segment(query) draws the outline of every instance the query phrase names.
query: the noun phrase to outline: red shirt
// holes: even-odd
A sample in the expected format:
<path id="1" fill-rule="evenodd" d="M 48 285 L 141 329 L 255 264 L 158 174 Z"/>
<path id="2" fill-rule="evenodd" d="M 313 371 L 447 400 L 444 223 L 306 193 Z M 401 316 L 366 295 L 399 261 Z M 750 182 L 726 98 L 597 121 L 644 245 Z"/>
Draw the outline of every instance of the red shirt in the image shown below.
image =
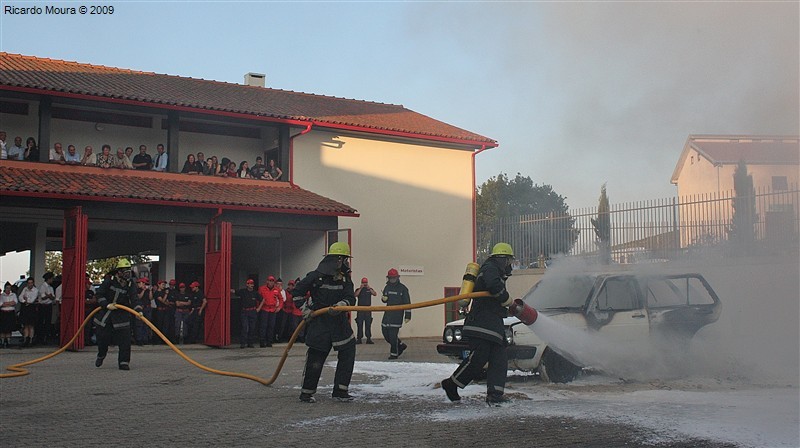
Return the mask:
<path id="1" fill-rule="evenodd" d="M 259 293 L 262 298 L 262 304 L 261 311 L 272 312 L 277 312 L 280 298 L 280 289 L 274 286 L 271 290 L 267 285 L 263 285 L 259 287 Z"/>

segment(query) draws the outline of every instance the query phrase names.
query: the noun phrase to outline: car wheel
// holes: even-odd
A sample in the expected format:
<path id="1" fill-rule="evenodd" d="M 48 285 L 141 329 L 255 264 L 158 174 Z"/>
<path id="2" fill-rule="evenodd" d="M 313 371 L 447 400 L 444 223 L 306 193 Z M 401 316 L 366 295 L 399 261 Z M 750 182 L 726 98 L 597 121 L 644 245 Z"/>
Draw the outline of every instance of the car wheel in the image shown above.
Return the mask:
<path id="1" fill-rule="evenodd" d="M 545 350 L 542 356 L 539 368 L 539 372 L 543 380 L 547 382 L 562 383 L 567 383 L 572 381 L 581 372 L 582 368 L 572 363 L 548 347 Z"/>

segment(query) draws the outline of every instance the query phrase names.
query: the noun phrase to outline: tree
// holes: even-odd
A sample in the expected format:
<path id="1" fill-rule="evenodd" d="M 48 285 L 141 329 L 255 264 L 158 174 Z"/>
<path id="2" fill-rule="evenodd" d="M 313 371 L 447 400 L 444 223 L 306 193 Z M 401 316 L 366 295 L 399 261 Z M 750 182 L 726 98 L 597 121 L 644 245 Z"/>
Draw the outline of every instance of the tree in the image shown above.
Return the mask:
<path id="1" fill-rule="evenodd" d="M 100 282 L 105 274 L 115 269 L 119 260 L 126 259 L 130 261 L 132 265 L 148 262 L 148 257 L 140 255 L 134 255 L 130 256 L 121 256 L 87 261 L 86 270 L 94 284 Z M 63 257 L 62 252 L 58 251 L 47 251 L 45 254 L 45 270 L 52 272 L 56 275 L 62 275 Z"/>
<path id="2" fill-rule="evenodd" d="M 517 258 L 526 263 L 537 259 L 540 254 L 547 256 L 558 253 L 566 253 L 573 247 L 579 233 L 574 227 L 574 219 L 570 215 L 564 198 L 556 193 L 551 186 L 534 184 L 531 178 L 518 173 L 512 180 L 504 172 L 484 182 L 477 190 L 476 208 L 478 260 L 486 258 L 490 252 L 493 244 L 502 241 L 512 244 Z"/>
<path id="3" fill-rule="evenodd" d="M 602 264 L 609 264 L 611 260 L 610 246 L 611 234 L 610 211 L 609 201 L 606 190 L 606 183 L 601 186 L 601 194 L 599 198 L 597 219 L 592 218 L 591 220 L 597 240 L 600 254 L 600 260 Z"/>
<path id="4" fill-rule="evenodd" d="M 757 220 L 755 201 L 755 195 L 752 176 L 747 173 L 747 166 L 743 160 L 740 160 L 734 173 L 734 186 L 735 196 L 733 199 L 733 216 L 732 223 L 729 233 L 729 238 L 737 251 L 745 251 L 752 248 L 755 238 L 755 231 L 754 226 Z"/>

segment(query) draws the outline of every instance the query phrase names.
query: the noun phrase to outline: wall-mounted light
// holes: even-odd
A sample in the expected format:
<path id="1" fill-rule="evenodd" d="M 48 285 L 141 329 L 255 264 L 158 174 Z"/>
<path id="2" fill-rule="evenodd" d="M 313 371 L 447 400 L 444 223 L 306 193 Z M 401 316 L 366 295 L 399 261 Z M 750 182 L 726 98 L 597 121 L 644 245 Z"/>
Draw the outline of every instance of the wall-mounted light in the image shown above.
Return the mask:
<path id="1" fill-rule="evenodd" d="M 104 129 L 104 125 L 100 123 L 96 123 L 95 126 L 96 131 L 103 131 Z"/>

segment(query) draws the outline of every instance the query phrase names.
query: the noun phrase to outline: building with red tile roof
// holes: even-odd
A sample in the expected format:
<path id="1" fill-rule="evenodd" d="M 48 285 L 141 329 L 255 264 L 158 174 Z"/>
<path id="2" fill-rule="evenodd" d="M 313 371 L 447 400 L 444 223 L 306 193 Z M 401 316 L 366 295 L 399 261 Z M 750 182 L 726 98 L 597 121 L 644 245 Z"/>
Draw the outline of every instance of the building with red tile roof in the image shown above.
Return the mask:
<path id="1" fill-rule="evenodd" d="M 228 314 L 237 299 L 228 292 L 248 278 L 263 279 L 272 274 L 294 279 L 314 268 L 330 243 L 344 240 L 352 244 L 354 276 L 381 277 L 388 267 L 405 267 L 416 274 L 403 280 L 420 299 L 440 297 L 444 287 L 459 284 L 464 264 L 474 259 L 475 154 L 498 145 L 497 141 L 397 105 L 245 85 L 0 52 L 0 130 L 7 131 L 8 139 L 34 137 L 40 149 L 34 161 L 0 161 L 0 232 L 14 237 L 0 239 L 0 252 L 31 249 L 31 273 L 37 277 L 44 268 L 44 249 L 64 251 L 65 304 L 63 318 L 71 326 L 79 314 L 83 263 L 88 259 L 135 254 L 158 255 L 153 271 L 154 280 L 175 278 L 184 283 L 200 280 L 209 303 L 206 344 L 227 345 L 239 322 Z M 143 171 L 49 163 L 51 147 L 75 145 L 81 155 L 89 145 L 97 155 L 104 144 L 114 150 L 143 145 L 153 158 L 157 145 L 164 144 L 168 172 Z M 190 156 L 201 154 L 237 164 L 272 161 L 281 174 L 277 181 L 180 174 Z M 406 336 L 438 336 L 443 312 L 432 309 L 418 312 Z"/>

